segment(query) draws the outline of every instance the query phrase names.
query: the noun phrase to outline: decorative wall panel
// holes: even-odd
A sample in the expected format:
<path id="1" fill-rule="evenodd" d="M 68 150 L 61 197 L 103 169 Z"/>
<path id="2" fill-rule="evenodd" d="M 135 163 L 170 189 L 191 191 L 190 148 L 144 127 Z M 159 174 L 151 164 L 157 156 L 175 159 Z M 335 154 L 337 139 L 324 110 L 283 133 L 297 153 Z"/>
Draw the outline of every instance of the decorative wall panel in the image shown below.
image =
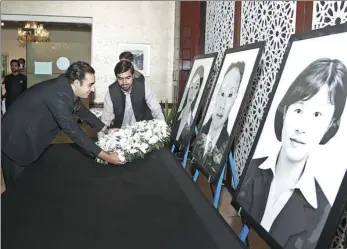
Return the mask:
<path id="1" fill-rule="evenodd" d="M 313 8 L 312 29 L 317 29 L 338 24 L 347 22 L 347 2 L 343 1 L 314 1 L 313 6 Z"/>
<path id="2" fill-rule="evenodd" d="M 347 23 L 347 2 L 343 1 L 314 1 L 313 6 L 312 29 L 317 29 L 338 24 Z M 338 228 L 333 242 L 330 248 L 339 249 L 345 249 L 346 244 L 345 244 L 347 229 L 347 209 L 344 214 L 340 224 Z"/>
<path id="3" fill-rule="evenodd" d="M 205 53 L 216 52 L 220 52 L 216 61 L 216 65 L 219 67 L 226 49 L 232 47 L 233 43 L 234 23 L 234 13 L 235 1 L 208 1 L 206 9 L 206 26 Z"/>
<path id="4" fill-rule="evenodd" d="M 246 109 L 243 114 L 239 124 L 234 157 L 237 170 L 240 176 L 243 169 L 247 158 L 249 154 L 261 121 L 268 100 L 268 96 L 271 91 L 285 51 L 290 35 L 295 32 L 296 5 L 296 1 L 242 1 L 242 7 L 240 45 L 243 45 L 260 41 L 266 41 L 265 50 L 260 63 L 256 77 L 253 83 L 252 88 L 247 97 L 249 101 Z"/>

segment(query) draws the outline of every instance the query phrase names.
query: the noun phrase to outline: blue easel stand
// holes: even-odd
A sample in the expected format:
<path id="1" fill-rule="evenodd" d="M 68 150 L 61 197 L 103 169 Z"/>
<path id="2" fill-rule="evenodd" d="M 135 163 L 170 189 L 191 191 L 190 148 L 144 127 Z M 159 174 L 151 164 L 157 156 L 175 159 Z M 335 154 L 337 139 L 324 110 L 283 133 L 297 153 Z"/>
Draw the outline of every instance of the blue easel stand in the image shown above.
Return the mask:
<path id="1" fill-rule="evenodd" d="M 217 185 L 214 198 L 213 205 L 216 209 L 218 208 L 223 182 L 223 177 L 225 173 L 225 167 L 224 167 L 221 174 L 219 179 Z M 239 182 L 237 176 L 237 172 L 233 158 L 231 151 L 229 154 L 229 166 L 231 171 L 232 177 L 232 179 L 234 183 L 235 188 L 237 188 Z M 249 231 L 249 227 L 246 225 L 244 225 L 241 231 L 239 236 L 241 241 L 244 242 L 247 238 Z M 187 162 L 190 143 L 189 143 L 186 150 L 182 164 L 183 167 L 186 168 L 186 164 Z M 199 174 L 199 170 L 196 170 L 193 176 L 193 181 L 196 182 L 198 178 Z M 175 145 L 172 145 L 171 152 L 174 152 L 175 148 Z M 198 130 L 196 126 L 195 129 L 195 133 L 198 134 Z"/>
<path id="2" fill-rule="evenodd" d="M 223 169 L 218 181 L 217 184 L 213 201 L 213 205 L 217 210 L 220 198 L 222 188 L 223 184 L 223 177 L 225 173 L 225 167 L 223 167 Z M 196 169 L 193 177 L 193 181 L 196 182 L 198 178 L 199 175 L 199 171 L 200 170 Z M 231 169 L 232 167 L 232 165 L 234 164 L 230 164 Z M 230 170 L 233 172 L 233 169 Z"/>
<path id="3" fill-rule="evenodd" d="M 244 242 L 245 242 L 246 239 L 248 235 L 249 231 L 249 229 L 247 225 L 244 225 L 241 231 L 239 236 L 241 241 Z"/>
<path id="4" fill-rule="evenodd" d="M 190 143 L 189 143 L 185 153 L 184 156 L 182 164 L 183 168 L 186 168 L 186 164 L 188 159 L 188 155 Z M 172 145 L 171 150 L 172 154 L 173 153 L 175 149 L 175 145 Z"/>
<path id="5" fill-rule="evenodd" d="M 182 164 L 183 168 L 186 168 L 186 165 L 188 158 L 189 151 L 190 143 L 188 143 L 186 151 L 184 155 L 184 158 Z"/>
<path id="6" fill-rule="evenodd" d="M 232 155 L 231 151 L 229 154 L 229 163 L 231 171 L 232 177 L 234 184 L 235 188 L 237 188 L 239 181 L 238 183 L 237 172 L 235 165 Z M 248 235 L 249 231 L 249 229 L 247 225 L 244 225 L 241 231 L 239 236 L 241 241 L 244 243 Z"/>
<path id="7" fill-rule="evenodd" d="M 182 164 L 183 168 L 186 168 L 186 166 L 188 159 L 190 145 L 190 141 L 187 146 L 187 148 L 185 152 Z M 176 148 L 174 144 L 173 144 L 171 148 L 171 152 L 173 153 L 175 149 Z M 195 126 L 194 130 L 196 134 L 198 134 L 198 130 L 196 126 Z"/>
<path id="8" fill-rule="evenodd" d="M 171 152 L 173 153 L 175 149 L 175 145 L 172 145 Z"/>

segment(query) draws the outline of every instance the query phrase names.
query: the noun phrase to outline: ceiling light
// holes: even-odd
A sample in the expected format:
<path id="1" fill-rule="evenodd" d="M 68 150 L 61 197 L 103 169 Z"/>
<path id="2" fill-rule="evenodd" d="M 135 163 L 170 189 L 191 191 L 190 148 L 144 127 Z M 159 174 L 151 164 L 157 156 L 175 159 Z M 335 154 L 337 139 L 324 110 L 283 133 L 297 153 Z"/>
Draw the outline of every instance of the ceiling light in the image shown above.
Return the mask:
<path id="1" fill-rule="evenodd" d="M 35 43 L 42 42 L 49 42 L 50 40 L 50 36 L 49 32 L 45 29 L 44 29 L 42 24 L 39 24 L 35 22 L 30 22 L 26 23 L 23 29 L 18 29 L 18 41 L 20 42 L 20 46 L 24 48 L 27 43 L 33 42 L 37 42 Z"/>

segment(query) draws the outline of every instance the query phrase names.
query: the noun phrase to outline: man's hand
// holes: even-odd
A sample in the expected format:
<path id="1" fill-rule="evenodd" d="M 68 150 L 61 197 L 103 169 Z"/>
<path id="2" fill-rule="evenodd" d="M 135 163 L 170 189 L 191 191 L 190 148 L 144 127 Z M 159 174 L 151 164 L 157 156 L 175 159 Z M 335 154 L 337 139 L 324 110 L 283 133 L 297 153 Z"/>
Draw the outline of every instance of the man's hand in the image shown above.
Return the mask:
<path id="1" fill-rule="evenodd" d="M 98 155 L 98 157 L 111 164 L 118 165 L 122 165 L 126 162 L 121 161 L 118 156 L 117 152 L 108 153 L 103 151 Z"/>

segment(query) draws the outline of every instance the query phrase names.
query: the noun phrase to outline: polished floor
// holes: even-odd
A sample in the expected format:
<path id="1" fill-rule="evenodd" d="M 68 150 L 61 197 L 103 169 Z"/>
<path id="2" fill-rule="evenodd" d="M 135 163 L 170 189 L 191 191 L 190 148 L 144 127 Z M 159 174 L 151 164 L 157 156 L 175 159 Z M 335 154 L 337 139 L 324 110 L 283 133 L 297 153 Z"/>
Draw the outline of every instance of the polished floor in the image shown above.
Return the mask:
<path id="1" fill-rule="evenodd" d="M 239 234 L 242 228 L 241 220 L 235 209 L 230 205 L 231 199 L 231 194 L 224 188 L 223 188 L 219 205 L 219 211 L 221 215 L 234 231 Z M 270 248 L 252 229 L 249 234 L 248 239 L 249 245 L 251 249 L 268 249 Z M 213 198 L 210 186 L 207 180 L 204 176 L 199 176 L 197 183 L 200 189 L 211 202 L 212 203 Z M 63 132 L 60 132 L 56 138 L 52 142 L 52 144 L 63 143 L 70 143 L 71 139 Z M 83 130 L 91 137 L 96 137 L 97 135 L 95 130 L 91 129 L 85 125 L 81 125 L 82 130 Z M 6 189 L 1 172 L 1 192 L 2 194 Z"/>

